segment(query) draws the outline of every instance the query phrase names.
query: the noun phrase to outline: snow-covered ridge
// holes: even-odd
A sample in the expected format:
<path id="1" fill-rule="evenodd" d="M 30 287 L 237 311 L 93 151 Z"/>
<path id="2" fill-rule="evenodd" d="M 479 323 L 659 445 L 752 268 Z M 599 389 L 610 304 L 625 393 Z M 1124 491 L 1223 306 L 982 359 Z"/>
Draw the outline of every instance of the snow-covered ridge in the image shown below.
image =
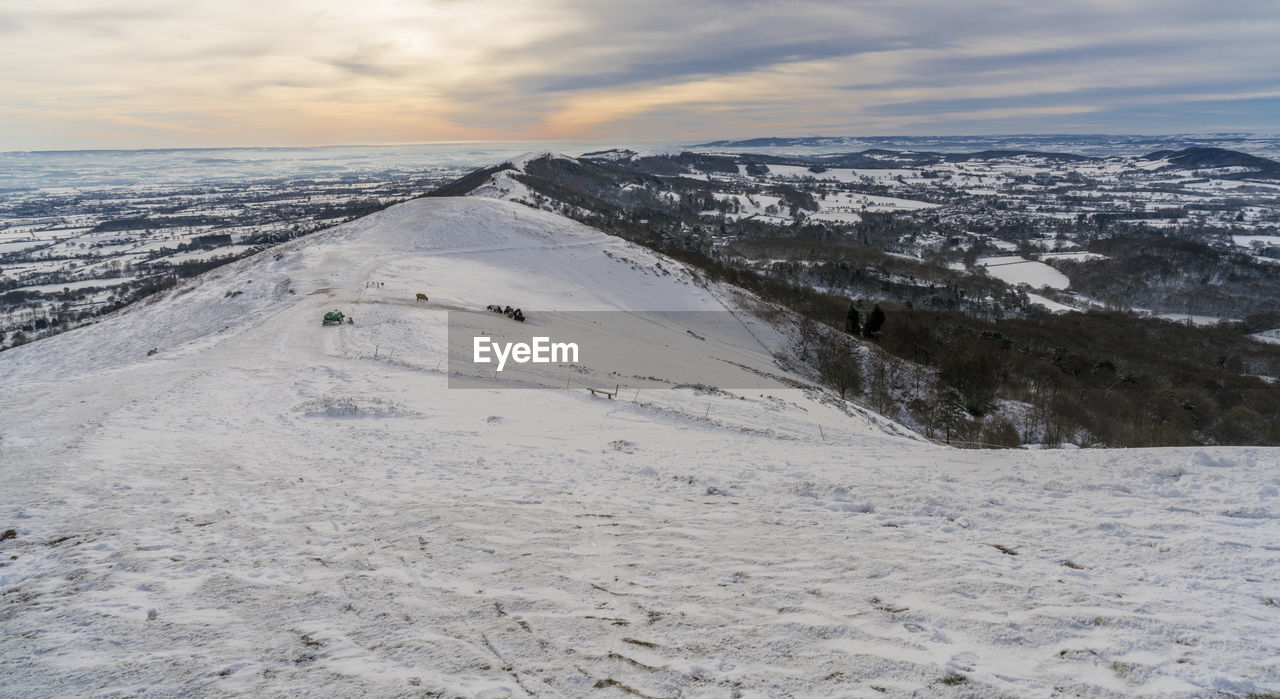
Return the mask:
<path id="1" fill-rule="evenodd" d="M 1242 694 L 1276 692 L 1280 618 L 1276 541 L 1280 536 L 1280 472 L 1275 448 L 962 452 L 888 434 L 893 426 L 807 391 L 723 392 L 692 388 L 599 398 L 578 387 L 543 391 L 448 390 L 442 366 L 446 311 L 502 302 L 537 308 L 616 310 L 643 308 L 748 310 L 754 302 L 652 253 L 555 215 L 508 202 L 470 197 L 413 201 L 233 263 L 91 326 L 0 354 L 0 610 L 4 692 L 22 696 L 103 694 L 562 695 L 1018 695 Z M 322 328 L 320 314 L 337 307 L 355 316 L 355 324 Z"/>
<path id="2" fill-rule="evenodd" d="M 646 157 L 677 157 L 688 150 L 679 146 L 670 145 L 638 150 L 635 157 L 645 158 Z"/>
<path id="3" fill-rule="evenodd" d="M 522 173 L 526 170 L 528 163 L 532 161 L 551 158 L 552 159 L 574 160 L 573 158 L 562 153 L 544 150 L 527 152 L 513 158 L 506 159 L 499 163 L 495 163 L 494 166 L 499 166 L 510 164 L 512 168 Z"/>
<path id="4" fill-rule="evenodd" d="M 62 355 L 69 356 L 68 370 L 98 369 L 131 362 L 154 347 L 168 352 L 263 321 L 263 316 L 294 307 L 319 294 L 342 303 L 377 303 L 362 286 L 339 292 L 332 286 L 354 276 L 364 283 L 388 268 L 420 270 L 395 282 L 396 288 L 376 295 L 384 299 L 413 298 L 419 285 L 448 307 L 479 310 L 490 302 L 485 292 L 517 297 L 526 307 L 583 310 L 659 309 L 668 310 L 720 310 L 724 307 L 703 289 L 694 287 L 680 265 L 667 263 L 678 275 L 664 279 L 650 268 L 662 258 L 642 248 L 564 218 L 526 207 L 480 198 L 414 200 L 206 273 L 80 332 L 53 341 L 5 353 L 12 376 L 60 376 L 53 363 Z M 456 271 L 471 266 L 483 268 L 488 278 Z"/>
<path id="5" fill-rule="evenodd" d="M 555 159 L 576 162 L 575 158 L 559 153 L 548 151 L 526 153 L 515 158 L 505 160 L 488 169 L 496 169 L 485 182 L 470 190 L 466 195 L 518 203 L 537 208 L 544 208 L 549 211 L 558 209 L 562 204 L 550 201 L 517 179 L 514 175 L 526 175 L 529 162 L 547 159 Z M 543 202 L 546 206 L 540 206 L 535 202 Z"/>

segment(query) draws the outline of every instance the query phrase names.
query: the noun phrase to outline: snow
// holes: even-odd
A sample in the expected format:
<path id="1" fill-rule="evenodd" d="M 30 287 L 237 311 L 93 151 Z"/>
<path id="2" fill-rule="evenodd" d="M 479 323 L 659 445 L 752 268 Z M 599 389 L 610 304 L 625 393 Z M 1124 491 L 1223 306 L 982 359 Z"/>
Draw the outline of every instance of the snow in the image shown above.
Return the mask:
<path id="1" fill-rule="evenodd" d="M 1019 256 L 980 257 L 977 261 L 977 265 L 985 269 L 991 275 L 1011 285 L 1027 284 L 1036 289 L 1046 286 L 1056 289 L 1066 289 L 1069 285 L 1069 280 L 1065 275 L 1046 264 L 1027 260 Z"/>
<path id="2" fill-rule="evenodd" d="M 829 195 L 819 202 L 824 211 L 828 209 L 851 209 L 879 212 L 907 210 L 918 210 L 936 208 L 940 205 L 902 198 L 854 193 L 837 192 Z"/>
<path id="3" fill-rule="evenodd" d="M 1029 293 L 1027 295 L 1029 302 L 1040 305 L 1055 313 L 1068 312 L 1073 311 L 1077 309 L 1037 294 Z"/>
<path id="4" fill-rule="evenodd" d="M 1280 246 L 1280 236 L 1270 235 L 1233 235 L 1232 238 L 1236 245 L 1245 248 L 1250 248 L 1255 243 L 1260 243 L 1267 246 Z"/>
<path id="5" fill-rule="evenodd" d="M 702 212 L 707 216 L 718 216 L 722 215 L 728 220 L 737 220 L 753 218 L 770 223 L 785 224 L 791 222 L 787 206 L 782 204 L 781 197 L 772 195 L 760 194 L 735 194 L 713 193 L 717 200 L 724 201 L 737 201 L 739 209 L 738 213 L 721 213 L 717 211 Z M 767 213 L 768 206 L 775 206 L 775 213 Z"/>
<path id="6" fill-rule="evenodd" d="M 527 165 L 530 161 L 548 158 L 555 158 L 569 160 L 573 159 L 561 153 L 543 150 L 527 152 L 513 158 L 506 159 L 493 165 L 500 165 L 510 163 L 514 169 L 522 173 L 525 172 Z"/>
<path id="7" fill-rule="evenodd" d="M 163 260 L 172 264 L 235 256 L 256 247 L 252 245 L 226 245 L 208 250 L 195 250 L 177 253 L 159 259 Z"/>
<path id="8" fill-rule="evenodd" d="M 131 282 L 137 279 L 136 275 L 123 277 L 79 280 L 56 284 L 35 285 L 20 288 L 22 291 L 46 293 L 58 293 L 66 289 L 80 289 L 90 287 L 106 287 L 115 286 Z"/>
<path id="9" fill-rule="evenodd" d="M 661 146 L 647 148 L 643 148 L 637 151 L 634 157 L 640 158 L 651 157 L 677 157 L 684 153 L 687 149 L 679 146 L 669 145 Z"/>
<path id="10" fill-rule="evenodd" d="M 811 215 L 810 218 L 814 220 L 835 222 L 836 223 L 846 223 L 850 224 L 860 222 L 862 219 L 861 214 L 847 211 L 832 211 L 822 210 Z"/>
<path id="11" fill-rule="evenodd" d="M 1082 262 L 1108 259 L 1106 255 L 1085 251 L 1077 251 L 1073 252 L 1048 252 L 1039 254 L 1039 259 L 1044 260 L 1063 259 Z"/>
<path id="12" fill-rule="evenodd" d="M 864 176 L 860 172 L 847 168 L 830 168 L 818 173 L 811 171 L 808 166 L 794 166 L 774 164 L 768 164 L 770 174 L 775 177 L 801 179 L 812 178 L 818 180 L 832 180 L 844 183 L 857 182 Z M 914 177 L 916 172 L 908 176 Z"/>
<path id="13" fill-rule="evenodd" d="M 918 179 L 919 173 L 916 169 L 905 168 L 887 169 L 854 169 L 848 170 L 852 177 L 861 178 L 865 177 L 874 180 L 896 179 L 900 177 L 908 181 Z"/>
<path id="14" fill-rule="evenodd" d="M 6 694 L 551 695 L 1075 695 L 1279 692 L 1280 622 L 1280 451 L 1263 448 L 963 452 L 923 442 L 883 419 L 800 389 L 720 393 L 681 389 L 599 399 L 582 390 L 448 389 L 444 367 L 446 312 L 510 301 L 528 310 L 728 310 L 745 315 L 751 299 L 701 281 L 680 265 L 562 218 L 502 200 L 418 199 L 227 265 L 95 324 L 0 354 L 0 527 L 17 535 L 0 543 L 1 650 Z M 319 314 L 337 306 L 355 315 L 355 324 L 321 328 Z"/>
<path id="15" fill-rule="evenodd" d="M 1080 253 L 1062 252 L 1080 247 L 1076 242 L 1070 240 L 1054 238 L 1033 238 L 1024 241 L 1028 245 L 1053 254 L 1078 254 Z M 1051 252 L 1058 249 L 1058 253 Z"/>
<path id="16" fill-rule="evenodd" d="M 32 248 L 39 247 L 45 241 L 24 239 L 25 240 L 5 241 L 0 241 L 0 254 L 6 254 L 20 252 Z"/>
<path id="17" fill-rule="evenodd" d="M 612 149 L 610 150 L 591 153 L 588 159 L 600 161 L 614 161 L 629 160 L 637 155 L 635 152 L 628 149 Z"/>
<path id="18" fill-rule="evenodd" d="M 527 186 L 511 177 L 509 171 L 505 170 L 492 175 L 487 183 L 473 190 L 472 195 L 479 197 L 485 197 L 510 201 L 519 201 L 530 202 L 534 201 L 534 192 Z"/>
<path id="19" fill-rule="evenodd" d="M 1215 316 L 1188 314 L 1165 313 L 1163 314 L 1155 314 L 1155 317 L 1173 321 L 1186 323 L 1190 325 L 1203 326 L 1211 326 L 1225 322 L 1229 323 L 1234 322 L 1240 322 L 1240 320 Z"/>

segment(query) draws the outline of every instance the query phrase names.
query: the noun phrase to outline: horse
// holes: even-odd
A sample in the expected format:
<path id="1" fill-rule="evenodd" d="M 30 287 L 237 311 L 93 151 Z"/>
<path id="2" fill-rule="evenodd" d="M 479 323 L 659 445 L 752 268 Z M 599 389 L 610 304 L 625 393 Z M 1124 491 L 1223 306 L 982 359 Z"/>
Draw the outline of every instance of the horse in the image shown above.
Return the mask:
<path id="1" fill-rule="evenodd" d="M 416 301 L 425 302 L 429 301 L 428 295 L 421 293 L 416 293 Z"/>

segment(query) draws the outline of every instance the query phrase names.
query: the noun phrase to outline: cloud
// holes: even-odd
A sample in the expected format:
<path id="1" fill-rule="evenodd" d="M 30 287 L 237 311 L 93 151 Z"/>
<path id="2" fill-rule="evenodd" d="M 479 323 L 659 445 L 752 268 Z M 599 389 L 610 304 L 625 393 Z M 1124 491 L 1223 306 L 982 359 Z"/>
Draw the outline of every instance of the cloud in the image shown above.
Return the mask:
<path id="1" fill-rule="evenodd" d="M 333 58 L 326 60 L 330 65 L 358 76 L 389 78 L 398 78 L 412 69 L 410 65 L 398 62 L 394 55 L 393 47 L 386 44 L 372 46 L 361 46 L 350 52 L 345 58 Z"/>
<path id="2" fill-rule="evenodd" d="M 1079 89 L 995 96 L 880 103 L 868 108 L 865 113 L 886 116 L 916 116 L 936 114 L 950 114 L 1012 108 L 1047 108 L 1077 105 L 1092 105 L 1099 108 L 1120 105 L 1252 99 L 1259 95 L 1280 92 L 1280 86 L 1272 81 L 1249 80 L 1243 81 L 1196 83 L 1175 85 L 1117 86 L 1104 86 Z"/>
<path id="3" fill-rule="evenodd" d="M 551 92 L 573 91 L 670 81 L 689 78 L 739 74 L 770 67 L 778 64 L 836 58 L 873 50 L 869 48 L 855 49 L 845 40 L 796 40 L 764 46 L 743 45 L 741 37 L 734 37 L 732 41 L 720 43 L 697 42 L 697 46 L 680 53 L 663 52 L 635 57 L 616 69 L 575 74 L 546 76 L 532 85 L 537 90 Z"/>
<path id="4" fill-rule="evenodd" d="M 540 0 L 370 0 L 357 6 L 343 0 L 184 0 L 48 0 L 5 8 L 0 22 L 0 89 L 8 102 L 0 148 L 349 143 L 370 137 L 419 141 L 533 137 L 666 140 L 823 133 L 849 135 L 932 131 L 949 133 L 1098 127 L 1131 132 L 1176 124 L 1183 130 L 1255 125 L 1277 116 L 1271 95 L 1280 87 L 1280 54 L 1272 47 L 1280 29 L 1280 5 L 1270 2 L 1203 3 L 1192 0 L 1079 0 L 1061 3 L 1029 3 L 1018 0 L 876 0 L 702 1 Z M 117 140 L 85 144 L 86 133 Z"/>

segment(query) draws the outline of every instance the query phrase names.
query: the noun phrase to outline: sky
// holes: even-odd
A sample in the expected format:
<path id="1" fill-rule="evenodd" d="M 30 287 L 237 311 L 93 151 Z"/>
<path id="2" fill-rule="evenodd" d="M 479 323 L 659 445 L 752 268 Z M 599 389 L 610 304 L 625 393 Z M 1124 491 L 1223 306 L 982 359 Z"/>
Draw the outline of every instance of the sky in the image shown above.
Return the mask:
<path id="1" fill-rule="evenodd" d="M 966 0 L 866 0 L 770 2 L 731 0 L 5 0 L 0 6 L 0 151 L 111 148 L 298 146 L 492 140 L 694 143 L 716 139 L 785 136 L 949 135 L 1015 133 L 1121 133 L 1280 132 L 1280 3 L 1270 0 Z"/>

